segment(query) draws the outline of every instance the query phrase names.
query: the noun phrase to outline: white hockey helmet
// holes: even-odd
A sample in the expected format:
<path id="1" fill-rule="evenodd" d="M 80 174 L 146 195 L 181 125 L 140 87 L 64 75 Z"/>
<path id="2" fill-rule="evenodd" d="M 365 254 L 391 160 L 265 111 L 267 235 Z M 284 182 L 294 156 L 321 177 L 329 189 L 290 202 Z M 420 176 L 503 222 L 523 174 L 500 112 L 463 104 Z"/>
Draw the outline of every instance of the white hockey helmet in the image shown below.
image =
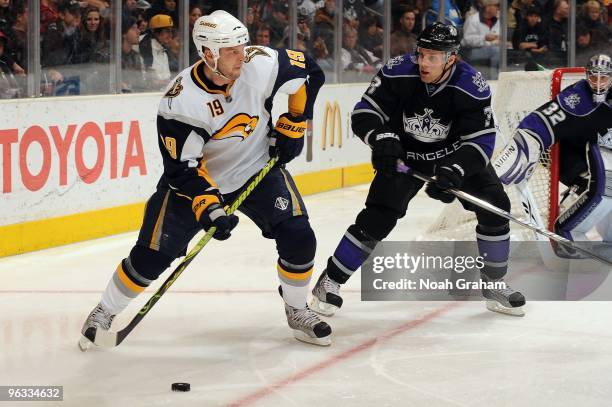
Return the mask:
<path id="1" fill-rule="evenodd" d="M 217 10 L 210 14 L 198 18 L 195 23 L 192 34 L 193 40 L 200 57 L 204 59 L 204 47 L 209 48 L 213 55 L 216 69 L 216 62 L 219 57 L 219 52 L 220 48 L 237 46 L 249 43 L 249 34 L 247 29 L 242 22 L 227 12 L 222 10 Z"/>

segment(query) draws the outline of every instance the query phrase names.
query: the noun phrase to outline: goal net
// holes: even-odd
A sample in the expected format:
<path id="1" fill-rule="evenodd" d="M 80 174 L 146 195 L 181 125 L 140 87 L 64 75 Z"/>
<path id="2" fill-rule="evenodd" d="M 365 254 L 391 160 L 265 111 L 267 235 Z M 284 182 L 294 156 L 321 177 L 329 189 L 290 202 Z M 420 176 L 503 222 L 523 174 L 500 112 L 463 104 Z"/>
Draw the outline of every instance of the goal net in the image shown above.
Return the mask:
<path id="1" fill-rule="evenodd" d="M 493 90 L 492 106 L 499 127 L 494 156 L 505 147 L 520 121 L 529 113 L 558 94 L 565 87 L 584 77 L 584 68 L 562 68 L 552 71 L 522 72 L 501 72 L 497 85 Z M 537 211 L 544 225 L 551 230 L 558 214 L 559 198 L 558 147 L 554 146 L 549 150 L 543 153 L 537 166 L 527 185 L 535 201 Z M 447 205 L 435 221 L 426 231 L 425 240 L 473 240 L 475 235 L 476 218 L 472 212 L 465 211 L 456 199 L 452 204 Z M 516 218 L 527 219 L 523 206 L 516 187 L 510 186 L 505 188 L 511 200 L 512 213 Z M 511 223 L 511 240 L 534 240 L 534 232 Z"/>

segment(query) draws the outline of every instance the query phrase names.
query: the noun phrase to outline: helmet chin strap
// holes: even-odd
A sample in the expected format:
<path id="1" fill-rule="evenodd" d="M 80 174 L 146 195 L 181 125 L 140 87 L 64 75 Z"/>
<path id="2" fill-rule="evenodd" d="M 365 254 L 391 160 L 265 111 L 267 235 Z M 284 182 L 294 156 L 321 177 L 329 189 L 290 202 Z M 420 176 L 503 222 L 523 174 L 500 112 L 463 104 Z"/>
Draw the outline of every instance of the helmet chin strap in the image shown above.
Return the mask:
<path id="1" fill-rule="evenodd" d="M 214 63 L 214 67 L 211 67 L 208 63 L 205 57 L 203 58 L 204 62 L 208 68 L 212 70 L 214 74 L 218 75 L 227 80 L 231 82 L 234 81 L 228 77 L 221 72 L 218 68 L 218 58 L 220 57 L 213 57 Z"/>
<path id="2" fill-rule="evenodd" d="M 434 81 L 432 81 L 432 84 L 439 84 L 442 79 L 446 74 L 452 67 L 452 63 L 451 65 L 447 67 L 449 58 L 449 54 L 447 53 L 445 60 L 445 65 L 442 72 L 438 78 Z"/>

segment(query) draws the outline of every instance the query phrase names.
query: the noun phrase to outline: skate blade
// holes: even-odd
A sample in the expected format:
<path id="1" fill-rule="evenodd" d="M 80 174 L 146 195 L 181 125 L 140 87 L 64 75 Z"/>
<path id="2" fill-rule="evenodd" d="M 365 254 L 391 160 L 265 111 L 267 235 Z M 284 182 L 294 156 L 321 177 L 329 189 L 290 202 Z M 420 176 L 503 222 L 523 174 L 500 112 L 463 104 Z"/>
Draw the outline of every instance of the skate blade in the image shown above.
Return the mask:
<path id="1" fill-rule="evenodd" d="M 83 352 L 85 352 L 90 348 L 93 343 L 87 338 L 84 336 L 82 334 L 78 342 L 79 349 Z"/>
<path id="2" fill-rule="evenodd" d="M 293 332 L 296 339 L 302 342 L 313 344 L 319 346 L 330 346 L 332 342 L 332 336 L 331 334 L 325 337 L 320 338 L 312 337 L 300 330 L 294 329 Z"/>
<path id="3" fill-rule="evenodd" d="M 338 309 L 339 308 L 331 304 L 320 301 L 316 296 L 313 296 L 309 304 L 309 308 L 313 311 L 317 313 L 328 317 L 333 316 Z"/>
<path id="4" fill-rule="evenodd" d="M 500 313 L 513 316 L 523 317 L 525 314 L 523 307 L 518 307 L 514 308 L 506 307 L 494 300 L 487 300 L 486 305 L 487 309 L 491 311 Z"/>

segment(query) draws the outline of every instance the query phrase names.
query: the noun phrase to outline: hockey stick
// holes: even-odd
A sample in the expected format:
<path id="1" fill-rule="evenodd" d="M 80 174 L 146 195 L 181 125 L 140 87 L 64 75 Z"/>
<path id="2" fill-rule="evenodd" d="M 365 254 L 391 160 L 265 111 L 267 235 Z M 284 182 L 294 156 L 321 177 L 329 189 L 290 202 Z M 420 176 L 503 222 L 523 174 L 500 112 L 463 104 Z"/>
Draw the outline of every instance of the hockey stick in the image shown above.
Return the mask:
<path id="1" fill-rule="evenodd" d="M 612 260 L 608 259 L 590 251 L 576 246 L 573 242 L 547 230 L 538 226 L 531 222 L 526 222 L 515 217 L 510 213 L 494 206 L 487 202 L 457 189 L 451 188 L 447 190 L 457 197 L 473 204 L 499 216 L 503 217 L 544 236 L 592 258 L 596 259 L 609 266 L 612 266 Z M 401 162 L 398 162 L 397 167 L 398 172 L 411 175 L 416 178 L 426 182 L 436 182 L 434 178 L 419 173 L 413 170 Z"/>
<path id="2" fill-rule="evenodd" d="M 86 337 L 97 346 L 108 347 L 115 347 L 122 343 L 129 334 L 140 322 L 152 308 L 166 291 L 170 288 L 185 269 L 193 260 L 196 256 L 211 239 L 217 228 L 213 226 L 207 232 L 196 244 L 189 252 L 163 284 L 139 311 L 126 327 L 116 332 L 100 330 L 101 329 L 89 328 L 86 332 Z M 279 158 L 275 157 L 270 159 L 246 188 L 231 205 L 227 211 L 228 214 L 235 212 L 276 163 Z"/>

